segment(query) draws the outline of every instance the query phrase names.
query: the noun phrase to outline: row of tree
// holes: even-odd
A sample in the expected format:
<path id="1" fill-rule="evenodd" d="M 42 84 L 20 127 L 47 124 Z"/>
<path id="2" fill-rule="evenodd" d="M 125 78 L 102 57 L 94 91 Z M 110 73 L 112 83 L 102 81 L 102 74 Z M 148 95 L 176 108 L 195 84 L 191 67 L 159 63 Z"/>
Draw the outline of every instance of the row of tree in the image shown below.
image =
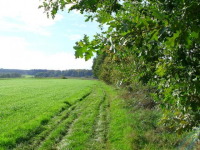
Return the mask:
<path id="1" fill-rule="evenodd" d="M 63 76 L 80 77 L 93 77 L 93 75 L 92 70 L 82 69 L 78 69 L 62 70 L 64 71 L 58 70 L 48 70 L 42 69 L 26 70 L 9 69 L 0 69 L 0 74 L 10 74 L 17 73 L 23 75 L 31 75 L 37 77 L 59 77 Z"/>
<path id="2" fill-rule="evenodd" d="M 18 73 L 22 75 L 34 75 L 38 73 L 39 72 L 47 72 L 48 70 L 43 69 L 39 69 L 27 70 L 13 69 L 2 69 L 1 67 L 0 72 L 0 74 L 5 73 Z M 60 72 L 62 71 L 57 71 Z"/>
<path id="3" fill-rule="evenodd" d="M 4 74 L 0 74 L 0 78 L 21 78 L 22 77 L 20 73 L 2 73 Z"/>
<path id="4" fill-rule="evenodd" d="M 72 77 L 93 77 L 93 75 L 92 70 L 81 69 L 77 70 L 71 69 L 73 70 L 59 71 L 51 71 L 39 72 L 35 74 L 36 79 L 37 78 L 46 77 L 59 77 L 63 76 L 67 77 L 65 76 Z"/>
<path id="5" fill-rule="evenodd" d="M 59 9 L 63 10 L 67 4 L 73 3 L 71 10 L 78 9 L 82 13 L 87 13 L 86 17 L 86 21 L 95 20 L 99 23 L 102 29 L 106 23 L 108 29 L 103 31 L 99 34 L 95 35 L 91 42 L 86 34 L 83 39 L 76 43 L 74 47 L 76 58 L 83 57 L 87 60 L 93 56 L 93 52 L 98 53 L 98 58 L 94 60 L 95 63 L 93 67 L 95 71 L 95 75 L 110 83 L 129 85 L 134 82 L 140 82 L 145 85 L 149 85 L 152 89 L 152 95 L 157 104 L 159 104 L 163 111 L 162 123 L 179 133 L 185 130 L 190 130 L 194 127 L 198 127 L 200 123 L 200 12 L 200 0 L 109 0 L 83 0 L 79 1 L 73 0 L 55 0 L 53 1 L 44 1 L 42 6 L 47 13 L 47 16 L 51 15 L 54 18 Z M 98 64 L 102 64 L 100 68 Z M 106 57 L 102 55 L 105 53 Z M 103 68 L 104 72 L 100 69 Z"/>

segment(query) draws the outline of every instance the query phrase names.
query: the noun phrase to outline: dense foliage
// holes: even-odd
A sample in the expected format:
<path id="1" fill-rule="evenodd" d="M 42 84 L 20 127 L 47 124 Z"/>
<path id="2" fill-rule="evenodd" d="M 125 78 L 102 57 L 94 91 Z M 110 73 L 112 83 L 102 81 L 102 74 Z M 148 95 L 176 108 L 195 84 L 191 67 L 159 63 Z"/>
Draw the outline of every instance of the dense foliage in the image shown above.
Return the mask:
<path id="1" fill-rule="evenodd" d="M 74 4 L 70 10 L 77 9 L 82 13 L 87 12 L 86 21 L 95 20 L 99 22 L 101 27 L 108 24 L 108 30 L 94 36 L 93 40 L 89 42 L 89 37 L 85 35 L 83 39 L 76 43 L 74 47 L 76 51 L 76 57 L 83 57 L 87 60 L 93 56 L 93 52 L 101 53 L 105 52 L 120 73 L 121 81 L 126 84 L 128 84 L 136 80 L 139 82 L 150 85 L 154 91 L 152 95 L 163 110 L 163 114 L 162 123 L 175 130 L 180 133 L 184 130 L 189 130 L 193 127 L 199 125 L 200 121 L 200 85 L 199 80 L 200 76 L 200 33 L 200 0 L 150 0 L 146 1 L 140 0 L 124 0 L 120 2 L 119 0 L 84 0 L 80 1 L 76 0 L 58 0 L 54 1 L 50 0 L 49 3 L 44 2 L 42 7 L 54 17 L 59 9 L 63 10 L 65 6 L 70 3 Z"/>

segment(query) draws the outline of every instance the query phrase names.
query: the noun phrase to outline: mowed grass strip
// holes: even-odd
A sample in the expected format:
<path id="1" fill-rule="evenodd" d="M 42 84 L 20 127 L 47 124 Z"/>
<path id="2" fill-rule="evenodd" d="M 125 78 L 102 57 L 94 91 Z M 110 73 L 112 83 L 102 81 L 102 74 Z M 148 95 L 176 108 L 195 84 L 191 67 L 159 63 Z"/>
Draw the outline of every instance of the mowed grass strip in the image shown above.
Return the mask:
<path id="1" fill-rule="evenodd" d="M 0 106 L 1 104 L 0 113 L 0 147 L 5 148 L 11 148 L 18 143 L 23 142 L 27 140 L 31 137 L 34 132 L 41 132 L 38 128 L 42 124 L 47 123 L 50 119 L 61 111 L 62 107 L 65 107 L 66 105 L 64 102 L 71 96 L 76 93 L 80 92 L 86 88 L 92 88 L 96 81 L 82 80 L 73 80 L 51 79 L 12 79 L 8 80 L 0 80 Z"/>
<path id="2" fill-rule="evenodd" d="M 97 119 L 96 117 L 99 115 L 99 110 L 102 103 L 105 99 L 105 95 L 103 90 L 101 87 L 97 86 L 91 94 L 86 100 L 84 105 L 80 105 L 80 107 L 76 109 L 78 116 L 77 118 L 70 127 L 70 128 L 67 134 L 59 144 L 58 143 L 57 149 L 71 149 L 75 150 L 82 149 L 86 149 L 86 147 L 89 141 L 94 138 L 95 126 Z"/>
<path id="3" fill-rule="evenodd" d="M 92 149 L 99 150 L 106 149 L 108 137 L 108 129 L 109 121 L 108 123 L 109 113 L 109 107 L 107 94 L 104 91 L 105 96 L 104 101 L 103 99 L 102 103 L 99 108 L 99 113 L 96 118 L 95 123 L 93 127 L 93 131 L 92 138 L 88 141 L 87 142 L 85 150 L 86 149 Z"/>

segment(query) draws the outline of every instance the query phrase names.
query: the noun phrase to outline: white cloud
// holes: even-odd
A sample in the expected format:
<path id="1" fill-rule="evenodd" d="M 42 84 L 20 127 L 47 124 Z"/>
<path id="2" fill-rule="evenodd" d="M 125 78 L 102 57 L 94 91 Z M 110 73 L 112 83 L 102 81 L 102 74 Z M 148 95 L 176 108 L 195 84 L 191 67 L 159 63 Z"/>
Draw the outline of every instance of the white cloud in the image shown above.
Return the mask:
<path id="1" fill-rule="evenodd" d="M 18 31 L 28 31 L 42 34 L 43 35 L 50 35 L 50 31 L 49 33 L 47 33 L 48 31 L 44 28 L 54 25 L 56 21 L 60 21 L 63 17 L 62 15 L 57 14 L 55 20 L 51 19 L 48 19 L 45 13 L 43 13 L 44 9 L 38 9 L 38 7 L 41 3 L 37 0 L 22 0 L 12 1 L 0 0 L 0 30 L 5 31 L 17 30 Z"/>
<path id="2" fill-rule="evenodd" d="M 22 32 L 20 31 L 29 32 L 38 33 L 42 35 L 49 36 L 51 35 L 51 33 L 45 29 L 40 27 L 36 27 L 36 28 L 25 25 L 27 24 L 19 23 L 11 23 L 7 21 L 3 20 L 0 19 L 0 31 L 15 32 Z"/>
<path id="3" fill-rule="evenodd" d="M 72 30 L 70 29 L 68 29 L 67 32 L 72 32 Z"/>
<path id="4" fill-rule="evenodd" d="M 31 50 L 28 48 L 32 45 L 29 45 L 24 38 L 16 37 L 0 37 L 0 54 L 1 52 L 0 59 L 0 68 L 21 69 L 54 69 L 58 70 L 73 69 L 91 69 L 92 64 L 92 60 L 87 61 L 86 63 L 84 59 L 75 59 L 74 55 L 70 53 L 60 52 L 53 54 L 49 55 L 42 52 L 39 52 Z"/>
<path id="5" fill-rule="evenodd" d="M 82 27 L 88 27 L 84 24 L 80 24 L 76 23 L 72 25 L 75 25 L 73 26 Z"/>
<path id="6" fill-rule="evenodd" d="M 82 36 L 78 34 L 68 35 L 65 34 L 63 35 L 67 37 L 71 40 L 77 40 L 81 39 Z"/>

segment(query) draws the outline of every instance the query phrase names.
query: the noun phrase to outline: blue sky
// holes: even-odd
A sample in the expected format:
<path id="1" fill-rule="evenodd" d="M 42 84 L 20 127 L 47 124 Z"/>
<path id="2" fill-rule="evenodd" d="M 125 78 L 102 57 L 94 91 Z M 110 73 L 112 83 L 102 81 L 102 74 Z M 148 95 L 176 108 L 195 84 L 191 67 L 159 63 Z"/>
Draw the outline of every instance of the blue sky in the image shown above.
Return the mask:
<path id="1" fill-rule="evenodd" d="M 73 11 L 69 13 L 67 9 L 63 12 L 61 11 L 57 14 L 55 19 L 48 19 L 42 9 L 38 9 L 38 7 L 42 1 L 36 0 L 20 0 L 14 1 L 0 0 L 0 68 L 13 69 L 52 69 L 57 70 L 74 69 L 91 69 L 92 63 L 92 59 L 86 62 L 82 59 L 75 59 L 73 46 L 74 46 L 76 41 L 80 40 L 85 34 L 89 35 L 92 38 L 95 33 L 100 32 L 97 22 L 85 22 L 85 17 L 77 11 Z"/>

